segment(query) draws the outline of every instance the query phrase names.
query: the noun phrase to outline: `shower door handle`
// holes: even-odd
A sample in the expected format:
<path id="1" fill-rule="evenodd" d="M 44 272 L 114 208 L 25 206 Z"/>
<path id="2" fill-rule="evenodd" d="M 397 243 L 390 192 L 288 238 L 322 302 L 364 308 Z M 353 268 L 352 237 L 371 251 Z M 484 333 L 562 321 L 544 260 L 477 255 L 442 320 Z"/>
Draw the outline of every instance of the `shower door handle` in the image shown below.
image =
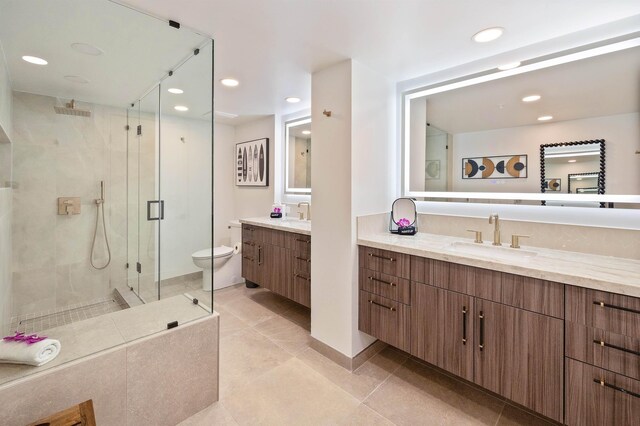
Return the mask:
<path id="1" fill-rule="evenodd" d="M 149 221 L 162 220 L 164 219 L 164 200 L 150 200 L 148 201 L 147 202 L 147 220 Z M 159 216 L 155 217 L 151 217 L 151 205 L 156 203 L 159 207 Z"/>

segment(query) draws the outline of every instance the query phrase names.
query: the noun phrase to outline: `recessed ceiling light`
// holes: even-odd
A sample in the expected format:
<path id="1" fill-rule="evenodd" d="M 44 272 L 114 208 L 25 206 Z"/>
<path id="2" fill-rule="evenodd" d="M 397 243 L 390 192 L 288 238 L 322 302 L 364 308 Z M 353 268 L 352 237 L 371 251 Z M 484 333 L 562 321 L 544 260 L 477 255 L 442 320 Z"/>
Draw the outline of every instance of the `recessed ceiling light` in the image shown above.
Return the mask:
<path id="1" fill-rule="evenodd" d="M 475 42 L 482 43 L 489 42 L 498 39 L 504 32 L 504 28 L 498 27 L 491 27 L 493 28 L 488 28 L 478 32 L 472 38 Z"/>
<path id="2" fill-rule="evenodd" d="M 539 95 L 529 95 L 522 98 L 523 103 L 524 102 L 533 102 L 537 101 L 541 99 L 541 96 Z"/>
<path id="3" fill-rule="evenodd" d="M 184 91 L 180 89 L 176 88 L 169 88 L 168 91 L 169 93 L 176 94 L 180 94 L 184 93 Z"/>
<path id="4" fill-rule="evenodd" d="M 23 60 L 32 64 L 39 65 L 47 65 L 48 63 L 46 60 L 38 57 L 32 56 L 27 56 L 29 55 L 25 56 L 21 56 Z"/>
<path id="5" fill-rule="evenodd" d="M 567 163 L 574 163 L 578 161 L 576 159 L 572 159 L 567 161 L 569 162 Z"/>
<path id="6" fill-rule="evenodd" d="M 219 81 L 224 85 L 228 87 L 235 87 L 239 85 L 239 81 L 235 79 L 230 78 L 226 78 Z"/>
<path id="7" fill-rule="evenodd" d="M 309 130 L 303 130 L 301 133 L 304 135 L 310 135 L 311 133 L 311 131 Z"/>
<path id="8" fill-rule="evenodd" d="M 178 105 L 174 107 L 175 110 L 183 112 L 188 111 L 189 109 L 188 107 L 180 105 Z"/>
<path id="9" fill-rule="evenodd" d="M 285 100 L 290 103 L 297 103 L 301 101 L 302 100 L 298 97 L 289 97 L 285 98 Z"/>
<path id="10" fill-rule="evenodd" d="M 546 115 L 538 117 L 538 121 L 547 121 L 553 119 L 553 116 L 549 115 Z"/>
<path id="11" fill-rule="evenodd" d="M 96 56 L 103 55 L 104 51 L 97 47 L 86 43 L 74 43 L 70 45 L 73 49 L 79 52 L 87 55 Z"/>
<path id="12" fill-rule="evenodd" d="M 521 64 L 522 63 L 518 61 L 516 62 L 509 63 L 499 66 L 498 69 L 504 71 L 516 68 L 520 66 Z"/>
<path id="13" fill-rule="evenodd" d="M 72 75 L 67 75 L 63 77 L 69 81 L 74 83 L 85 84 L 89 83 L 89 80 L 86 79 L 80 76 Z"/>

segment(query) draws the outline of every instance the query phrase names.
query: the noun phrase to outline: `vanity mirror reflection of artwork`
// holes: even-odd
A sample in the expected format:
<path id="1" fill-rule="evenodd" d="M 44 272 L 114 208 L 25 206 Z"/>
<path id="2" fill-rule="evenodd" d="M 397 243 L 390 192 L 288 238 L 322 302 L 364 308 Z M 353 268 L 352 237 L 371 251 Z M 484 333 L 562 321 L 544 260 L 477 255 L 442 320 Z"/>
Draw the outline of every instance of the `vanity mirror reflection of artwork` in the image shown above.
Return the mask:
<path id="1" fill-rule="evenodd" d="M 580 47 L 569 53 L 561 52 L 535 58 L 518 58 L 522 65 L 505 72 L 495 68 L 447 81 L 436 81 L 424 87 L 410 88 L 408 81 L 403 96 L 403 196 L 431 201 L 474 202 L 485 201 L 514 204 L 593 207 L 639 208 L 640 198 L 640 127 L 640 36 L 631 33 L 626 39 L 622 37 Z M 586 177 L 577 187 L 577 178 L 569 178 L 570 174 L 596 172 L 600 175 L 587 187 Z M 604 162 L 604 143 L 606 139 L 606 166 Z M 439 173 L 435 173 L 437 161 Z"/>

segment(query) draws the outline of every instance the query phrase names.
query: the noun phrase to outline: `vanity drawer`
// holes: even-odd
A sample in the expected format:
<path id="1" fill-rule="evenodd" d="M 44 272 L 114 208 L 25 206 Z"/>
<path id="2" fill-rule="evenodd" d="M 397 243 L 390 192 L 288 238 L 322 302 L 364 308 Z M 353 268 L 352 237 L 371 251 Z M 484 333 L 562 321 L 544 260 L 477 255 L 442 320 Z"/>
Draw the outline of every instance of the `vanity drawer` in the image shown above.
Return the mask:
<path id="1" fill-rule="evenodd" d="M 361 246 L 359 252 L 359 266 L 376 272 L 380 272 L 389 275 L 402 278 L 410 279 L 410 256 L 405 254 L 397 253 L 390 251 Z"/>
<path id="2" fill-rule="evenodd" d="M 266 229 L 257 226 L 246 224 L 242 224 L 242 237 L 243 241 L 250 241 L 255 243 L 262 242 L 264 237 L 263 236 L 263 231 Z"/>
<path id="3" fill-rule="evenodd" d="M 299 253 L 293 252 L 292 257 L 293 267 L 294 273 L 298 273 L 302 274 L 306 276 L 310 276 L 311 270 L 311 262 L 310 255 L 305 254 L 301 256 Z"/>
<path id="4" fill-rule="evenodd" d="M 447 262 L 414 256 L 411 256 L 411 280 L 420 283 L 445 288 L 448 286 L 449 278 L 449 263 Z"/>
<path id="5" fill-rule="evenodd" d="M 299 255 L 309 255 L 310 259 L 311 247 L 311 236 L 302 234 L 289 233 L 288 238 L 288 248 L 289 248 Z"/>
<path id="6" fill-rule="evenodd" d="M 622 374 L 640 381 L 640 335 L 634 337 L 626 336 L 567 321 L 565 325 L 565 356 Z"/>
<path id="7" fill-rule="evenodd" d="M 637 338 L 640 334 L 640 298 L 604 292 L 572 286 L 566 286 L 566 320 L 623 335 Z"/>
<path id="8" fill-rule="evenodd" d="M 502 273 L 502 290 L 501 303 L 534 312 L 563 319 L 565 315 L 564 310 L 564 284 L 517 275 L 505 273 Z"/>
<path id="9" fill-rule="evenodd" d="M 566 414 L 565 421 L 566 425 L 587 426 L 628 426 L 637 425 L 640 418 L 640 382 L 584 363 L 567 358 L 566 365 L 566 376 L 565 399 Z"/>
<path id="10" fill-rule="evenodd" d="M 360 289 L 359 306 L 359 329 L 377 338 L 382 341 L 407 352 L 410 350 L 410 307 L 399 302 L 364 291 Z"/>
<path id="11" fill-rule="evenodd" d="M 411 303 L 410 292 L 410 281 L 407 279 L 400 278 L 362 268 L 360 268 L 359 275 L 359 279 L 360 289 L 381 296 L 409 305 Z"/>
<path id="12" fill-rule="evenodd" d="M 302 274 L 298 273 L 294 273 L 292 281 L 292 286 L 290 298 L 294 301 L 304 306 L 310 307 L 310 299 L 311 289 L 310 291 L 311 284 L 310 275 Z"/>

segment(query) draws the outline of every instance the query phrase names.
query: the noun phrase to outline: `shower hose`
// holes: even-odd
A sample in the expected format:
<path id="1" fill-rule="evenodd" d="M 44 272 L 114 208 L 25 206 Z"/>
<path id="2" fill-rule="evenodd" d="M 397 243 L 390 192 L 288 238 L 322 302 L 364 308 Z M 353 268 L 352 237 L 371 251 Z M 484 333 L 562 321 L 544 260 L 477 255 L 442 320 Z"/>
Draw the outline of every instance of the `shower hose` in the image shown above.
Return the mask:
<path id="1" fill-rule="evenodd" d="M 111 255 L 109 243 L 107 234 L 105 218 L 104 211 L 104 199 L 98 199 L 95 201 L 97 205 L 96 214 L 96 221 L 93 240 L 92 245 L 90 258 L 90 262 L 93 267 L 98 270 L 103 270 L 110 264 L 111 260 Z M 102 224 L 107 251 L 108 256 L 108 260 L 104 266 L 99 267 L 94 264 L 93 256 L 94 254 L 97 236 L 100 219 L 100 213 L 102 213 Z"/>

